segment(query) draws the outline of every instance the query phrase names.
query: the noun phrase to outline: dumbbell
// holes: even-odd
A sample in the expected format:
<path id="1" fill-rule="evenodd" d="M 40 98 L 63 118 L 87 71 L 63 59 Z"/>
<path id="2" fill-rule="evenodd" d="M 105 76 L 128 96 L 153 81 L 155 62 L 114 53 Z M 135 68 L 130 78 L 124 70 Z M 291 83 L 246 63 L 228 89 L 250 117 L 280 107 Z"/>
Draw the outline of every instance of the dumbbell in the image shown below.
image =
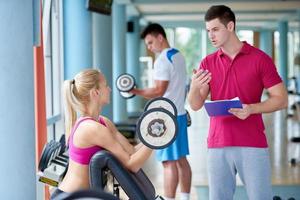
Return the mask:
<path id="1" fill-rule="evenodd" d="M 144 144 L 150 148 L 155 149 L 161 149 L 166 147 L 173 143 L 176 138 L 178 128 L 177 119 L 177 111 L 176 107 L 173 102 L 168 99 L 163 97 L 159 97 L 148 101 L 145 107 L 144 112 L 138 119 L 136 131 L 139 139 Z"/>
<path id="2" fill-rule="evenodd" d="M 127 73 L 125 73 L 118 76 L 118 78 L 116 80 L 116 86 L 119 91 L 121 96 L 126 99 L 128 99 L 134 97 L 135 95 L 131 93 L 128 92 L 137 86 L 136 85 L 135 78 L 131 75 Z"/>
<path id="3" fill-rule="evenodd" d="M 65 144 L 63 140 L 61 140 L 65 137 L 63 135 L 59 142 L 52 140 L 44 146 L 44 147 L 38 167 L 40 171 L 38 173 L 39 177 L 39 181 L 47 184 L 53 186 L 57 187 L 60 181 L 61 181 L 65 174 L 67 170 L 68 164 L 68 156 L 66 151 Z"/>
<path id="4" fill-rule="evenodd" d="M 42 153 L 41 158 L 39 162 L 38 169 L 43 172 L 51 163 L 53 159 L 60 151 L 61 146 L 56 142 L 53 140 L 50 141 L 50 142 L 45 145 L 43 150 Z"/>

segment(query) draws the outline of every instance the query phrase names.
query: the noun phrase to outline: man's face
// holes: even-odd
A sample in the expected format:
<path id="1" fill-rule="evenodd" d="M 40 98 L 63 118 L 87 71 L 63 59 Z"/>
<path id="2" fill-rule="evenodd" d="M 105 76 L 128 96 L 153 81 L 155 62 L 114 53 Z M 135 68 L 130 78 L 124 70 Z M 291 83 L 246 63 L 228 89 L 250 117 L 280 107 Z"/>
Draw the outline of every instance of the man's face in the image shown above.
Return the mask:
<path id="1" fill-rule="evenodd" d="M 227 25 L 227 27 L 223 24 L 222 24 L 218 18 L 211 20 L 206 22 L 206 27 L 208 34 L 208 36 L 213 46 L 217 48 L 222 47 L 227 41 L 232 31 L 231 29 L 232 29 L 233 22 L 229 22 Z"/>
<path id="2" fill-rule="evenodd" d="M 154 53 L 158 53 L 161 52 L 161 45 L 163 40 L 161 39 L 163 39 L 161 35 L 159 34 L 157 35 L 150 34 L 146 35 L 145 39 L 144 39 L 146 47 L 152 52 Z"/>

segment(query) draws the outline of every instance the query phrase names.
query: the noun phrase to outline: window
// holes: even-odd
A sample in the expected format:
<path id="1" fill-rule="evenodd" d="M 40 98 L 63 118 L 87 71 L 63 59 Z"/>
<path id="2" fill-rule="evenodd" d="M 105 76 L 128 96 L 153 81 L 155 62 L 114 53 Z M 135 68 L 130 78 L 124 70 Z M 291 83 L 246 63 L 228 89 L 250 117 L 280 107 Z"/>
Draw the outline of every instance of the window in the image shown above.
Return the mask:
<path id="1" fill-rule="evenodd" d="M 46 100 L 47 126 L 48 140 L 55 139 L 59 138 L 64 132 L 64 126 L 62 114 L 61 90 L 61 86 L 63 82 L 63 62 L 62 21 L 62 1 L 56 0 L 45 0 L 43 6 L 43 27 L 44 49 L 45 74 L 46 90 Z"/>

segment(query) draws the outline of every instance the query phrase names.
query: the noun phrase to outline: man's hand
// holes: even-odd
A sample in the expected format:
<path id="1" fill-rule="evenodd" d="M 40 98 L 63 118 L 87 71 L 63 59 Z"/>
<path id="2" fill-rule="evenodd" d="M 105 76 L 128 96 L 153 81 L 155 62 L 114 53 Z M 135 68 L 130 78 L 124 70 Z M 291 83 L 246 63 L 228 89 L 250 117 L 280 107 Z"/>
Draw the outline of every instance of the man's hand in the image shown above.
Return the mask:
<path id="1" fill-rule="evenodd" d="M 209 71 L 201 69 L 197 71 L 198 70 L 193 69 L 193 73 L 191 81 L 191 88 L 193 88 L 197 90 L 200 90 L 202 87 L 207 86 L 208 86 L 208 84 L 211 79 L 211 73 Z"/>
<path id="2" fill-rule="evenodd" d="M 243 108 L 232 108 L 228 110 L 230 111 L 227 111 L 240 119 L 244 120 L 249 117 L 252 113 L 251 105 L 245 104 L 243 104 Z"/>
<path id="3" fill-rule="evenodd" d="M 211 78 L 211 74 L 210 72 L 206 70 L 201 69 L 199 70 L 193 70 L 193 76 L 192 74 L 190 89 L 188 95 L 188 100 L 190 105 L 192 109 L 196 111 L 200 109 L 203 105 L 204 102 L 208 95 L 209 91 L 209 87 L 208 83 L 210 82 Z"/>

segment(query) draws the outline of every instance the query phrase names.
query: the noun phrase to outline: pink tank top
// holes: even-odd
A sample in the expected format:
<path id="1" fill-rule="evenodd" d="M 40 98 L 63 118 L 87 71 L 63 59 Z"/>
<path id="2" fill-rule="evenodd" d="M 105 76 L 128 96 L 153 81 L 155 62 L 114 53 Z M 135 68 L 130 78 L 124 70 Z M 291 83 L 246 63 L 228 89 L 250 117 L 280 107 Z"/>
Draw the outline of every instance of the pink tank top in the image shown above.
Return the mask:
<path id="1" fill-rule="evenodd" d="M 76 162 L 84 165 L 88 165 L 90 162 L 91 157 L 97 152 L 101 150 L 102 150 L 102 148 L 98 146 L 93 146 L 85 148 L 76 147 L 73 143 L 73 137 L 74 133 L 78 127 L 80 123 L 86 120 L 92 120 L 96 121 L 93 118 L 89 117 L 84 117 L 77 120 L 77 121 L 72 129 L 69 140 L 69 158 Z M 100 116 L 98 122 L 103 125 L 106 126 L 105 122 L 104 121 Z"/>

